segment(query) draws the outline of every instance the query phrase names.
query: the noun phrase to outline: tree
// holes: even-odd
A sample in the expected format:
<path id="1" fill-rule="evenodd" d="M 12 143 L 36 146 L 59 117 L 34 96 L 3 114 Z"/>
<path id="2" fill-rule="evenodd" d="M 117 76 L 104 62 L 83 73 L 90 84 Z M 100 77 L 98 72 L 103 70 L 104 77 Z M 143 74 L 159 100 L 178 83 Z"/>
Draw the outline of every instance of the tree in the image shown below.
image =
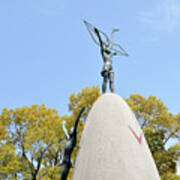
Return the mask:
<path id="1" fill-rule="evenodd" d="M 58 164 L 59 163 L 60 153 L 62 150 L 62 146 L 60 142 L 62 141 L 64 137 L 62 132 L 61 123 L 62 119 L 57 113 L 56 109 L 47 109 L 44 104 L 43 106 L 34 105 L 29 107 L 18 108 L 14 110 L 3 109 L 2 113 L 0 117 L 1 123 L 1 129 L 3 129 L 3 134 L 1 135 L 0 148 L 1 153 L 0 156 L 0 175 L 1 179 L 9 178 L 16 179 L 30 179 L 34 180 L 38 179 L 42 179 L 43 174 L 55 173 L 56 172 L 60 173 L 60 168 Z"/>
<path id="2" fill-rule="evenodd" d="M 101 95 L 99 87 L 95 86 L 94 86 L 90 88 L 87 88 L 89 87 L 82 89 L 82 91 L 77 94 L 73 93 L 70 95 L 69 102 L 70 100 L 68 107 L 69 107 L 69 111 L 72 112 L 73 115 L 77 115 L 82 107 L 85 106 L 86 106 L 86 112 L 83 117 L 84 117 L 88 114 L 87 113 L 92 107 L 94 103 Z"/>
<path id="3" fill-rule="evenodd" d="M 82 117 L 85 118 L 88 111 L 91 107 L 94 102 L 98 97 L 100 95 L 98 87 L 84 88 L 78 95 L 72 94 L 70 97 L 69 111 L 73 113 L 69 116 L 59 117 L 57 110 L 48 108 L 44 105 L 33 105 L 30 107 L 26 107 L 18 108 L 14 110 L 4 108 L 0 116 L 0 179 L 24 179 L 41 180 L 60 179 L 61 170 L 60 161 L 65 141 L 64 143 L 65 136 L 62 130 L 62 121 L 66 120 L 68 129 L 73 126 L 77 116 L 82 106 L 86 105 L 86 111 Z M 78 142 L 80 139 L 81 133 L 83 129 L 83 121 L 80 121 L 78 128 Z M 73 156 L 74 158 L 76 156 L 77 148 L 76 146 Z M 71 179 L 72 170 L 71 169 L 69 180 Z"/>
<path id="4" fill-rule="evenodd" d="M 162 178 L 168 177 L 168 180 L 173 180 L 174 177 L 178 178 L 180 177 L 175 175 L 176 171 L 176 163 L 180 157 L 180 145 L 178 144 L 171 147 L 167 147 L 168 142 L 172 140 L 179 142 L 180 138 L 180 114 L 174 116 L 172 113 L 168 112 L 168 108 L 164 105 L 162 101 L 154 96 L 150 96 L 146 98 L 138 94 L 134 95 L 131 95 L 129 98 L 125 99 L 135 114 L 138 121 L 140 125 L 144 132 L 147 141 L 155 161 L 157 167 Z M 88 107 L 88 111 L 92 106 L 92 105 L 101 94 L 99 92 L 99 88 L 95 87 L 91 88 L 86 88 L 76 95 L 77 94 L 72 94 L 70 97 L 69 110 L 75 114 L 79 111 L 82 106 L 86 105 Z"/>
<path id="5" fill-rule="evenodd" d="M 169 174 L 176 174 L 176 163 L 180 157 L 180 145 L 178 144 L 171 147 L 166 146 L 170 140 L 175 140 L 176 142 L 180 142 L 180 114 L 174 116 L 172 113 L 168 112 L 168 108 L 164 105 L 162 101 L 154 96 L 150 96 L 146 98 L 138 94 L 132 95 L 126 99 L 127 102 L 134 112 L 143 130 L 151 151 L 160 174 L 163 178 L 168 177 L 167 179 L 170 180 L 171 177 L 176 177 Z"/>
<path id="6" fill-rule="evenodd" d="M 177 175 L 172 173 L 165 173 L 167 174 L 163 175 L 161 179 L 164 180 L 180 180 L 180 176 Z"/>
<path id="7" fill-rule="evenodd" d="M 70 95 L 68 107 L 71 115 L 59 116 L 57 110 L 48 108 L 44 105 L 33 105 L 30 107 L 24 107 L 11 110 L 4 108 L 0 116 L 0 179 L 5 180 L 5 179 L 12 180 L 24 179 L 41 180 L 52 180 L 60 179 L 61 169 L 60 160 L 64 146 L 64 142 L 65 136 L 62 130 L 62 121 L 66 120 L 67 129 L 69 129 L 73 126 L 80 109 L 84 106 L 86 106 L 86 110 L 81 117 L 81 120 L 78 126 L 78 144 L 84 127 L 84 122 L 90 109 L 100 95 L 100 89 L 95 86 L 90 88 L 85 88 L 77 94 L 74 93 Z M 162 179 L 163 180 L 178 180 L 179 176 L 175 175 L 176 171 L 176 162 L 180 156 L 180 144 L 178 143 L 170 147 L 166 144 L 173 139 L 179 142 L 180 136 L 180 114 L 174 115 L 168 111 L 167 107 L 162 102 L 154 96 L 150 96 L 146 98 L 140 95 L 131 95 L 126 101 L 134 112 L 143 130 Z M 72 156 L 75 161 L 78 148 L 78 145 L 77 145 Z M 71 180 L 73 169 L 71 170 L 67 180 Z"/>

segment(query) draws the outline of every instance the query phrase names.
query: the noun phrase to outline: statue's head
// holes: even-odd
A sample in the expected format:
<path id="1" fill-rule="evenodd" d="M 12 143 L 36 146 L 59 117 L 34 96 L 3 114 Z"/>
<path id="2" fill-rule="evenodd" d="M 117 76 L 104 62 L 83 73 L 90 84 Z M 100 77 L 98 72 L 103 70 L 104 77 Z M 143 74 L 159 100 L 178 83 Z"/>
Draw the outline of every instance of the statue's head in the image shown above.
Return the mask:
<path id="1" fill-rule="evenodd" d="M 109 43 L 107 41 L 105 44 L 105 48 L 109 48 Z"/>
<path id="2" fill-rule="evenodd" d="M 110 48 L 109 44 L 105 44 L 105 45 L 104 49 L 107 54 L 110 54 L 111 52 L 111 46 Z"/>

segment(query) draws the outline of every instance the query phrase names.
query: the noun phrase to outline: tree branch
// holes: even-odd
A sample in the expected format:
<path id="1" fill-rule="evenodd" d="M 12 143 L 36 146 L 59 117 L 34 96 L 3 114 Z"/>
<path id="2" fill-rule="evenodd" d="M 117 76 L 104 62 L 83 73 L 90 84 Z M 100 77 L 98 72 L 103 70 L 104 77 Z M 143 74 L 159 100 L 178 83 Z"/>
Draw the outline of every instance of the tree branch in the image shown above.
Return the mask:
<path id="1" fill-rule="evenodd" d="M 43 150 L 40 156 L 37 160 L 38 162 L 37 167 L 34 172 L 33 175 L 32 180 L 36 180 L 36 177 L 38 173 L 41 166 L 41 164 L 43 157 L 46 152 L 50 147 L 52 144 L 48 145 L 44 150 L 44 152 Z"/>
<path id="2" fill-rule="evenodd" d="M 169 135 L 165 140 L 163 144 L 164 146 L 166 144 L 173 135 L 175 135 L 178 130 L 177 128 L 176 130 Z"/>

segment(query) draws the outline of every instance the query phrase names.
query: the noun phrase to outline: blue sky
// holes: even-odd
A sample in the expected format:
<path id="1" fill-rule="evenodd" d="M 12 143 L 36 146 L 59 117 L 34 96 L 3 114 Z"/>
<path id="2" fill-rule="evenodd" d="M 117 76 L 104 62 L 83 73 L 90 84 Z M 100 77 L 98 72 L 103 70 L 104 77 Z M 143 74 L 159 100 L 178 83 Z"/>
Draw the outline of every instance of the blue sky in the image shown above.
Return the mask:
<path id="1" fill-rule="evenodd" d="M 83 23 L 84 18 L 108 34 L 114 28 L 120 28 L 119 32 L 115 34 L 115 41 L 123 46 L 124 49 L 129 53 L 129 57 L 115 57 L 113 60 L 115 75 L 115 85 L 116 93 L 124 97 L 129 97 L 129 95 L 138 93 L 144 96 L 154 95 L 161 99 L 168 107 L 171 112 L 176 113 L 180 113 L 180 82 L 179 84 L 180 72 L 179 70 L 180 64 L 179 44 L 180 40 L 180 0 L 157 0 L 145 1 L 141 0 L 137 1 L 128 0 L 124 1 L 114 0 L 109 1 L 97 0 L 81 0 L 77 1 L 61 0 L 8 0 L 4 1 L 0 1 L 0 62 L 1 67 L 0 74 L 1 91 L 0 96 L 0 110 L 4 107 L 13 108 L 45 103 L 48 107 L 59 109 L 59 115 L 64 115 L 67 111 L 68 97 L 73 92 L 77 93 L 83 88 L 89 86 L 97 85 L 101 86 L 102 80 L 100 73 L 103 65 L 99 50 L 90 37 Z"/>

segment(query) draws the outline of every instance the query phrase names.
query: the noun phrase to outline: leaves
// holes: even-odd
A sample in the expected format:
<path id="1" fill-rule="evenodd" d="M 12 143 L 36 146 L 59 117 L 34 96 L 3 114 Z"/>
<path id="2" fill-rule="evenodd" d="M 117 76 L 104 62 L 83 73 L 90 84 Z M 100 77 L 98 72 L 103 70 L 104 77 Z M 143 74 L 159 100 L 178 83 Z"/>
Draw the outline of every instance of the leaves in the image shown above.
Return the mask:
<path id="1" fill-rule="evenodd" d="M 12 178 L 15 174 L 16 173 L 21 169 L 21 164 L 18 157 L 15 153 L 15 147 L 11 144 L 1 144 L 0 149 L 0 177 L 8 177 L 12 176 Z"/>
<path id="2" fill-rule="evenodd" d="M 164 105 L 162 101 L 154 96 L 150 96 L 146 98 L 138 94 L 134 95 L 131 95 L 126 101 L 132 109 L 136 116 L 143 130 L 153 156 L 157 167 L 162 178 L 169 178 L 173 179 L 174 178 L 173 174 L 176 173 L 176 163 L 180 157 L 180 148 L 179 143 L 167 149 L 166 146 L 167 143 L 172 140 L 179 142 L 180 134 L 180 115 L 173 115 L 172 113 L 168 112 L 168 108 Z"/>
<path id="3" fill-rule="evenodd" d="M 180 176 L 177 175 L 172 173 L 165 173 L 167 174 L 163 175 L 161 179 L 164 180 L 180 180 Z"/>
<path id="4" fill-rule="evenodd" d="M 55 109 L 46 108 L 44 104 L 40 106 L 38 105 L 33 105 L 30 107 L 26 107 L 18 108 L 13 110 L 4 108 L 0 116 L 0 176 L 3 179 L 16 179 L 20 178 L 27 179 L 60 179 L 61 172 L 61 168 L 59 164 L 64 146 L 64 140 L 65 136 L 62 130 L 62 121 L 65 120 L 67 121 L 67 128 L 69 129 L 73 126 L 79 112 L 82 106 L 86 105 L 86 112 L 82 115 L 83 119 L 87 114 L 92 105 L 100 95 L 98 87 L 94 87 L 90 88 L 84 88 L 80 93 L 76 94 L 71 94 L 70 98 L 69 109 L 73 113 L 69 116 L 60 117 Z M 81 134 L 84 126 L 84 122 L 80 121 L 78 128 L 78 143 L 80 140 Z M 78 149 L 77 145 L 73 154 L 74 160 Z M 71 179 L 72 169 L 68 178 Z"/>
<path id="5" fill-rule="evenodd" d="M 29 179 L 36 178 L 41 167 L 46 166 L 48 161 L 52 161 L 54 157 L 46 156 L 47 153 L 51 151 L 51 149 L 55 149 L 57 151 L 61 151 L 63 146 L 59 144 L 62 139 L 61 134 L 63 133 L 61 126 L 62 118 L 57 114 L 57 110 L 53 109 L 47 109 L 44 104 L 40 106 L 34 105 L 30 107 L 26 107 L 18 108 L 14 110 L 10 110 L 4 109 L 0 117 L 2 126 L 0 126 L 3 130 L 3 138 L 1 138 L 1 149 L 5 151 L 11 153 L 7 156 L 13 158 L 5 160 L 9 163 L 17 163 L 17 168 L 13 171 L 11 170 L 10 165 L 4 164 L 0 165 L 0 170 L 4 176 L 6 173 L 5 168 L 8 173 L 13 175 L 13 172 L 17 176 L 22 176 Z M 0 156 L 0 160 L 4 160 L 3 156 Z M 46 161 L 43 160 L 46 158 Z M 17 159 L 15 160 L 11 159 Z"/>
<path id="6" fill-rule="evenodd" d="M 65 136 L 62 127 L 62 121 L 65 120 L 68 131 L 74 124 L 78 114 L 82 107 L 86 105 L 86 110 L 82 115 L 78 127 L 78 136 L 77 145 L 72 155 L 73 160 L 75 161 L 78 149 L 78 145 L 84 127 L 84 123 L 89 111 L 92 107 L 97 98 L 101 96 L 100 89 L 96 86 L 90 88 L 86 87 L 76 94 L 74 93 L 70 95 L 68 107 L 71 115 L 59 116 L 56 109 L 47 108 L 45 105 L 33 105 L 29 107 L 23 106 L 25 107 L 14 109 L 15 110 L 4 108 L 0 115 L 0 179 L 16 180 L 21 179 L 27 180 L 31 179 L 38 180 L 52 180 L 60 179 L 62 168 L 59 164 L 64 146 L 65 142 Z M 168 109 L 161 100 L 154 96 L 144 97 L 139 94 L 131 95 L 126 101 L 132 109 L 136 116 L 142 128 L 157 166 L 163 180 L 179 180 L 179 176 L 175 175 L 176 171 L 176 163 L 180 158 L 180 114 L 175 115 L 169 112 Z M 167 143 L 173 139 L 177 144 L 167 148 Z M 71 169 L 67 180 L 72 180 L 73 169 Z"/>
<path id="7" fill-rule="evenodd" d="M 79 112 L 83 106 L 86 106 L 86 110 L 82 116 L 82 117 L 86 117 L 85 116 L 87 113 L 92 107 L 92 106 L 97 99 L 101 94 L 100 95 L 100 91 L 99 87 L 95 86 L 94 86 L 91 88 L 85 87 L 87 88 L 82 89 L 82 91 L 76 95 L 75 93 L 74 95 L 74 93 L 70 95 L 70 99 L 69 97 L 70 102 L 68 106 L 69 106 L 69 111 L 73 113 L 74 115 L 78 115 Z"/>

